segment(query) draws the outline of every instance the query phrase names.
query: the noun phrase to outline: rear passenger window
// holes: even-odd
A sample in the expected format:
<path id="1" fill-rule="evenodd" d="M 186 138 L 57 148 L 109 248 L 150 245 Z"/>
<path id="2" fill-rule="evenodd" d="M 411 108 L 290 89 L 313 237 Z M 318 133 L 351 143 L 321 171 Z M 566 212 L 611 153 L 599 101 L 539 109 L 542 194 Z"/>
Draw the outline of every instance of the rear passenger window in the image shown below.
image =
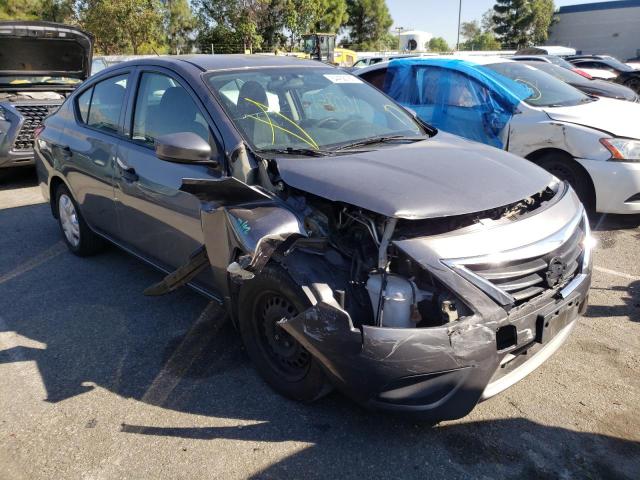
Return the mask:
<path id="1" fill-rule="evenodd" d="M 156 73 L 144 73 L 141 78 L 134 111 L 132 139 L 151 146 L 159 136 L 182 132 L 191 132 L 197 134 L 206 141 L 210 142 L 208 124 L 188 92 L 173 79 L 165 75 Z"/>
<path id="2" fill-rule="evenodd" d="M 86 91 L 78 97 L 77 102 L 80 118 L 83 123 L 87 123 L 90 104 L 91 99 L 93 92 L 93 88 Z"/>
<path id="3" fill-rule="evenodd" d="M 384 88 L 387 69 L 380 69 L 365 73 L 360 76 L 364 79 L 369 83 L 381 90 L 385 89 Z"/>
<path id="4" fill-rule="evenodd" d="M 124 104 L 128 73 L 120 76 L 112 77 L 96 84 L 91 90 L 93 93 L 89 101 L 84 97 L 89 91 L 85 93 L 78 98 L 78 108 L 82 121 L 92 127 L 110 132 L 118 132 L 120 114 Z M 88 109 L 83 114 L 83 102 L 88 102 Z"/>

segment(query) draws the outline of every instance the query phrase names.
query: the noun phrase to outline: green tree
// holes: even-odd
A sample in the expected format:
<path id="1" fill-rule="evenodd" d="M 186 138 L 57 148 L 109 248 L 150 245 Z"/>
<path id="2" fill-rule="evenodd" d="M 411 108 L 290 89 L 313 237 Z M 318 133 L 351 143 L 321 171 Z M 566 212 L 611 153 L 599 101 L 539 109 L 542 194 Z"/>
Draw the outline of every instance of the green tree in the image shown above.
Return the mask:
<path id="1" fill-rule="evenodd" d="M 284 24 L 285 28 L 290 32 L 290 40 L 292 45 L 296 45 L 302 35 L 312 30 L 312 27 L 318 18 L 318 0 L 288 0 L 285 7 Z"/>
<path id="2" fill-rule="evenodd" d="M 114 54 L 131 53 L 136 54 L 153 53 L 163 48 L 165 39 L 163 26 L 164 12 L 164 6 L 157 0 L 81 0 L 78 9 L 80 25 L 86 30 L 94 34 L 97 48 L 101 52 L 105 54 Z"/>
<path id="3" fill-rule="evenodd" d="M 285 26 L 285 22 L 284 18 L 288 4 L 288 0 L 269 0 L 267 7 L 262 15 L 258 19 L 257 29 L 263 40 L 262 48 L 273 51 L 277 49 L 285 48 L 287 38 L 283 31 Z"/>
<path id="4" fill-rule="evenodd" d="M 533 4 L 532 0 L 496 0 L 493 19 L 495 23 L 495 31 L 500 41 L 510 47 L 518 49 L 529 44 L 531 40 L 530 36 L 534 21 Z"/>
<path id="5" fill-rule="evenodd" d="M 166 21 L 166 30 L 170 53 L 178 53 L 187 51 L 192 42 L 191 35 L 196 26 L 196 20 L 188 0 L 166 0 L 165 7 Z"/>
<path id="6" fill-rule="evenodd" d="M 198 37 L 198 43 L 202 51 L 210 51 L 211 47 L 207 43 L 213 44 L 215 52 L 235 53 L 242 52 L 247 49 L 260 49 L 263 41 L 258 28 L 258 22 L 269 5 L 268 0 L 199 0 L 198 7 L 200 26 L 200 33 Z"/>
<path id="7" fill-rule="evenodd" d="M 496 24 L 495 25 L 494 17 L 495 11 L 491 8 L 484 12 L 480 21 L 481 27 L 483 32 L 494 32 Z"/>
<path id="8" fill-rule="evenodd" d="M 40 4 L 40 0 L 0 0 L 0 20 L 33 19 L 38 19 L 38 12 Z"/>
<path id="9" fill-rule="evenodd" d="M 494 30 L 501 42 L 512 48 L 520 48 L 535 43 L 541 43 L 545 41 L 548 35 L 548 30 L 553 18 L 553 13 L 555 8 L 553 0 L 495 0 L 493 20 L 495 24 Z"/>
<path id="10" fill-rule="evenodd" d="M 393 21 L 386 4 L 386 0 L 347 0 L 347 7 L 348 19 L 346 25 L 350 30 L 349 34 L 350 38 L 350 44 L 354 47 L 364 50 L 378 50 L 384 46 L 385 40 Z"/>
<path id="11" fill-rule="evenodd" d="M 491 32 L 483 32 L 468 40 L 461 45 L 461 50 L 474 50 L 479 51 L 500 50 L 501 46 L 500 42 L 496 39 L 494 34 Z"/>
<path id="12" fill-rule="evenodd" d="M 444 38 L 440 37 L 433 37 L 426 45 L 429 51 L 438 52 L 446 52 L 450 51 L 449 45 Z"/>
<path id="13" fill-rule="evenodd" d="M 75 0 L 41 0 L 40 5 L 40 12 L 39 19 L 47 21 L 62 23 L 71 23 L 74 21 L 75 13 L 74 9 L 75 5 Z"/>
<path id="14" fill-rule="evenodd" d="M 349 16 L 347 10 L 347 0 L 318 0 L 317 12 L 313 27 L 316 32 L 321 32 L 336 33 L 347 23 Z"/>
<path id="15" fill-rule="evenodd" d="M 553 0 L 533 0 L 533 13 L 534 17 L 533 30 L 533 40 L 534 44 L 544 44 L 548 38 L 549 34 L 549 27 L 553 24 L 555 7 Z"/>
<path id="16" fill-rule="evenodd" d="M 466 40 L 470 40 L 482 33 L 479 22 L 476 20 L 468 22 L 462 22 L 461 24 L 460 31 L 462 38 Z"/>
<path id="17" fill-rule="evenodd" d="M 74 15 L 74 0 L 0 0 L 0 20 L 43 20 L 63 23 L 71 21 Z"/>

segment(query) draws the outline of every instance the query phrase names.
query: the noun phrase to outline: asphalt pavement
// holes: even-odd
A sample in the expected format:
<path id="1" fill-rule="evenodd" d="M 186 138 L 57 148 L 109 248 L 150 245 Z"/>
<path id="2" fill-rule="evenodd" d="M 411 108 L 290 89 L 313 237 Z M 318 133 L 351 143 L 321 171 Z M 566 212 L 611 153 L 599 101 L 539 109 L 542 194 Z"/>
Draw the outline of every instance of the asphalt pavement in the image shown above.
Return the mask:
<path id="1" fill-rule="evenodd" d="M 48 205 L 43 203 L 32 172 L 23 172 L 0 184 L 0 479 L 182 479 L 465 478 L 571 479 L 575 478 L 640 479 L 640 217 L 607 216 L 594 218 L 598 243 L 589 309 L 566 344 L 545 364 L 513 388 L 480 405 L 466 418 L 429 427 L 399 417 L 366 411 L 336 392 L 312 405 L 297 404 L 276 395 L 258 377 L 241 346 L 238 336 L 218 306 L 186 288 L 163 297 L 144 297 L 141 291 L 163 278 L 160 273 L 113 247 L 95 257 L 81 259 L 67 252 Z"/>

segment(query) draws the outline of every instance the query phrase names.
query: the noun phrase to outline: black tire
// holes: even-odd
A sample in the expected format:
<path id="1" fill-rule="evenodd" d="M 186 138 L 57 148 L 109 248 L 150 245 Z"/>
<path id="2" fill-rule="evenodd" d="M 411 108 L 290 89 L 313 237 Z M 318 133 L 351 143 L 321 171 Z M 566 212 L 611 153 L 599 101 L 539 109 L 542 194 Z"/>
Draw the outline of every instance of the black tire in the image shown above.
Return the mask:
<path id="1" fill-rule="evenodd" d="M 277 325 L 276 321 L 284 317 L 291 318 L 311 306 L 301 289 L 284 270 L 276 265 L 269 264 L 253 279 L 244 283 L 238 295 L 238 319 L 241 336 L 248 354 L 259 373 L 268 384 L 281 395 L 297 401 L 310 402 L 322 397 L 330 391 L 331 387 L 319 362 L 297 341 Z"/>
<path id="2" fill-rule="evenodd" d="M 595 209 L 595 195 L 590 177 L 575 160 L 571 159 L 560 154 L 549 153 L 541 157 L 536 163 L 540 166 L 560 179 L 568 182 L 574 190 L 584 205 L 587 210 L 591 211 Z"/>
<path id="3" fill-rule="evenodd" d="M 106 242 L 89 228 L 82 216 L 75 200 L 65 185 L 59 185 L 55 192 L 55 209 L 58 222 L 64 241 L 71 252 L 80 257 L 95 255 L 104 249 Z M 71 241 L 65 232 L 65 228 L 63 225 L 63 219 L 60 211 L 61 205 L 61 199 L 68 199 L 71 203 L 75 212 L 76 221 L 74 223 L 77 227 L 78 232 L 77 243 Z"/>
<path id="4" fill-rule="evenodd" d="M 640 78 L 632 78 L 626 82 L 625 85 L 633 90 L 638 94 L 640 95 Z"/>

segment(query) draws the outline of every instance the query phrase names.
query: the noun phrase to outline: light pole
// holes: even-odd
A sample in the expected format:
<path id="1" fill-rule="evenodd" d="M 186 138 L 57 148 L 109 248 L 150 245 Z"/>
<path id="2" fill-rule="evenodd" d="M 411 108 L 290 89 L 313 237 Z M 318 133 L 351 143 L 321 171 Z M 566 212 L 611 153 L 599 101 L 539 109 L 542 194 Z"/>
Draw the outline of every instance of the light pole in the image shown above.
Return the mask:
<path id="1" fill-rule="evenodd" d="M 459 8 L 458 25 L 457 34 L 456 51 L 459 51 L 460 36 L 461 18 L 461 14 L 462 0 L 459 0 Z"/>

